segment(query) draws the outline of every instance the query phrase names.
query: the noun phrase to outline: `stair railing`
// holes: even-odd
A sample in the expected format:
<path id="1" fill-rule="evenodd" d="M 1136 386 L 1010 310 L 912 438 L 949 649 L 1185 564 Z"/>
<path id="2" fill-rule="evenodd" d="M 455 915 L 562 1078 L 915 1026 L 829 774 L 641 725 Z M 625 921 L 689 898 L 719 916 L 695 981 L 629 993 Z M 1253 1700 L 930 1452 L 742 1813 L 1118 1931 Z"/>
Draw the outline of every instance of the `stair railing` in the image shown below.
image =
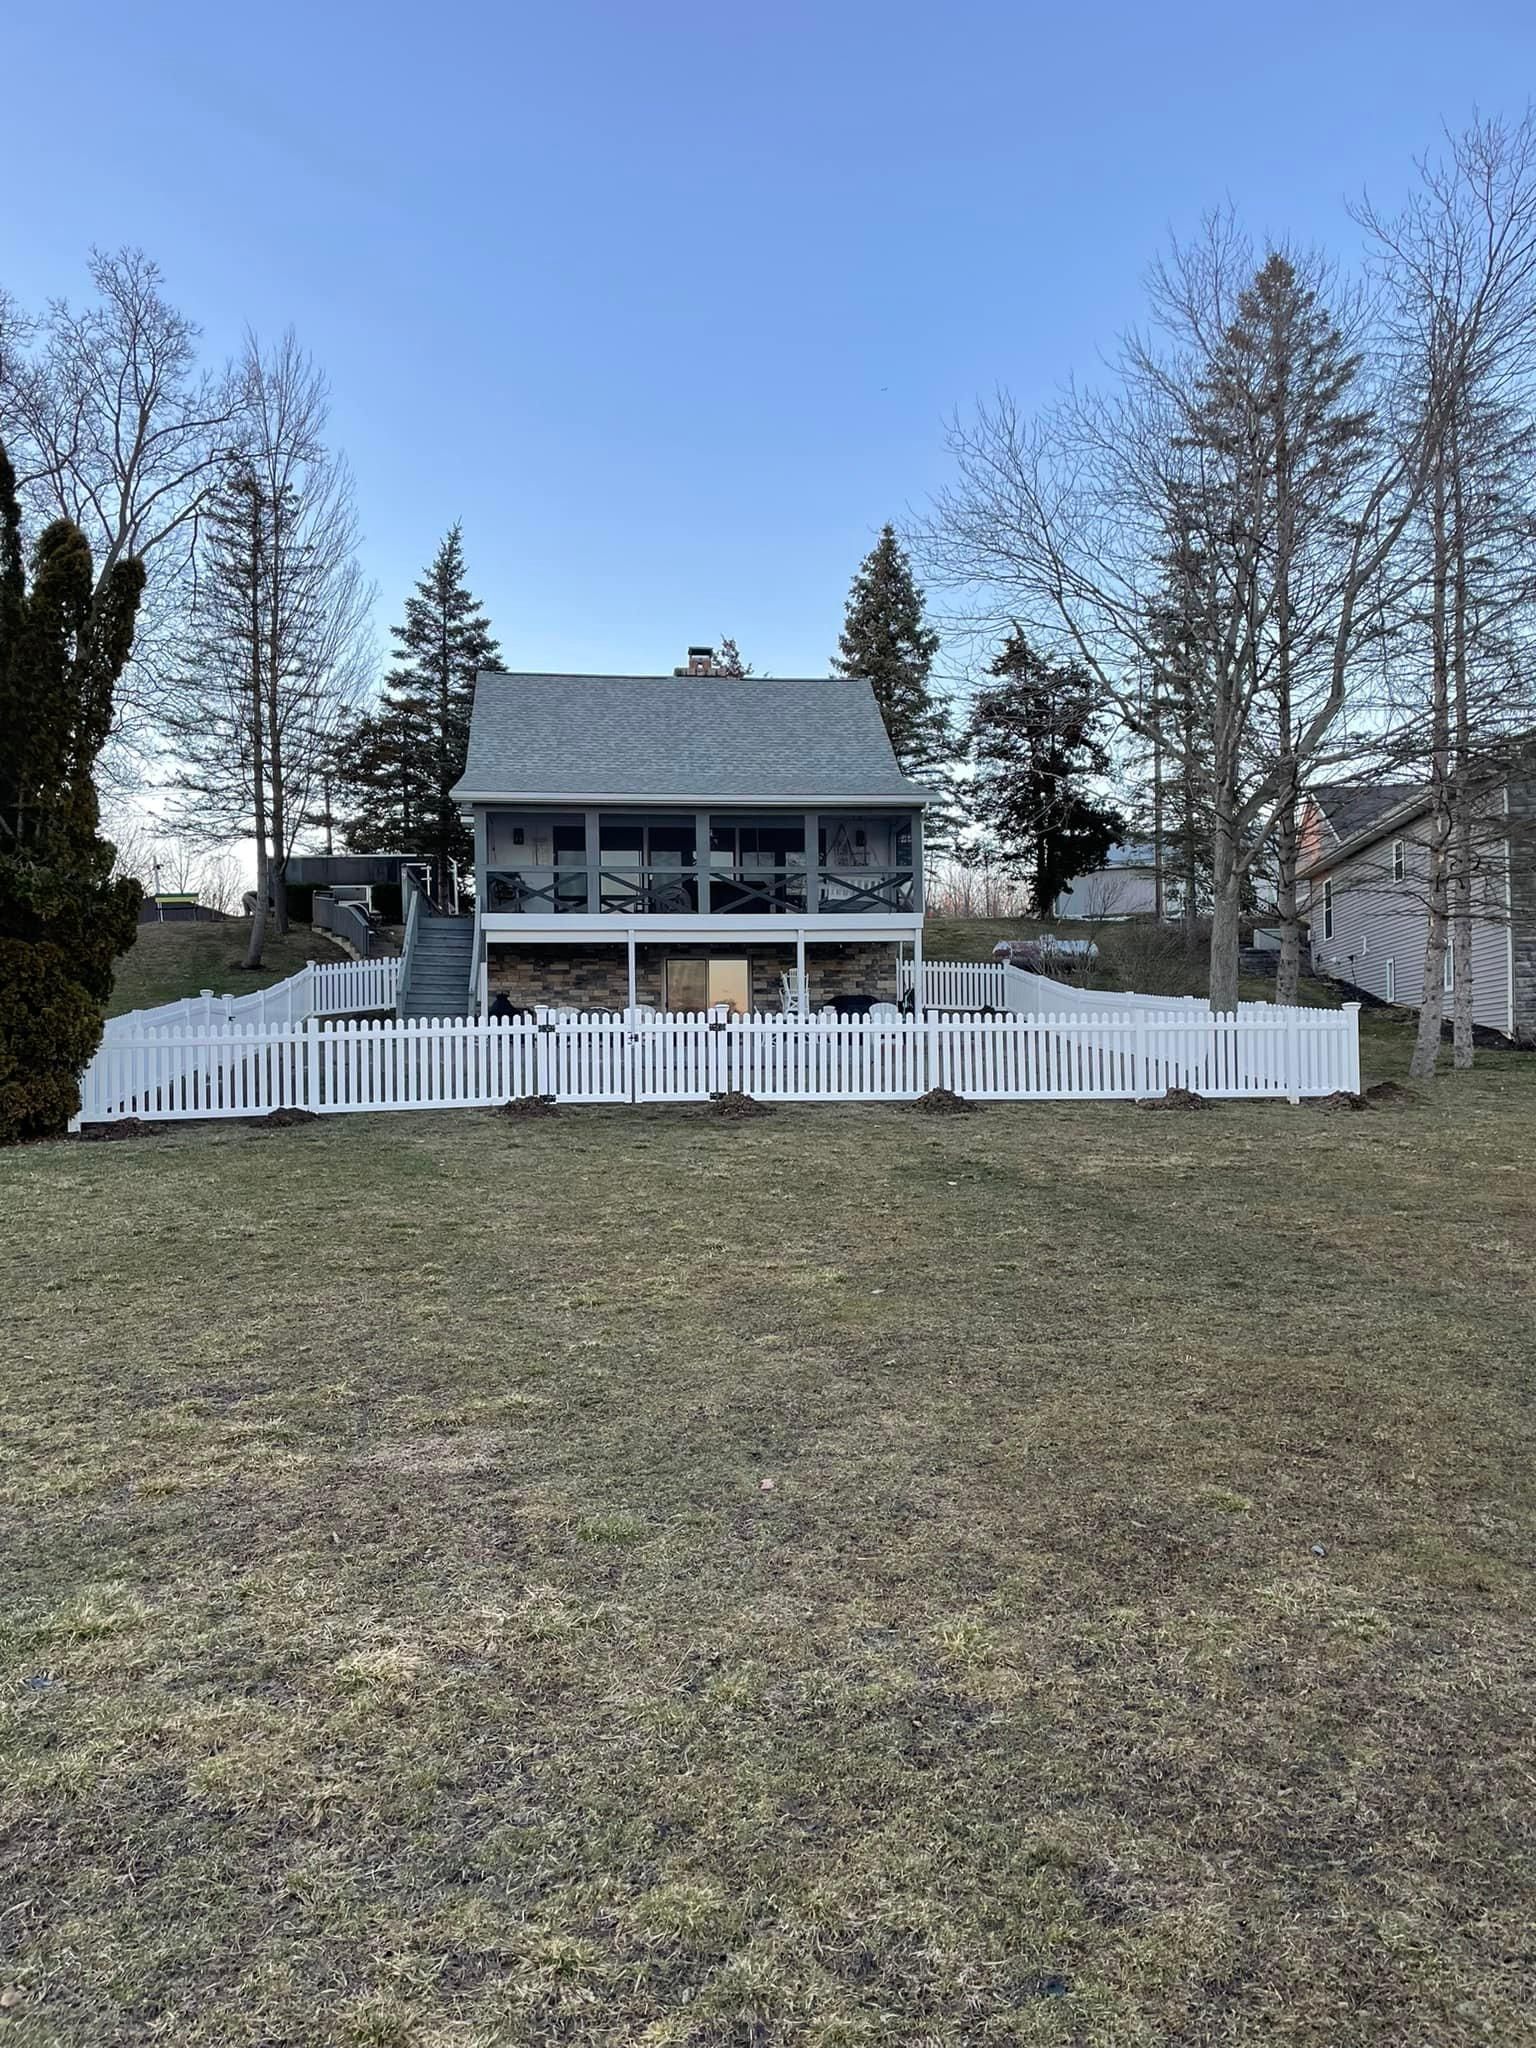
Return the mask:
<path id="1" fill-rule="evenodd" d="M 472 943 L 470 955 L 465 1014 L 470 1017 L 482 1016 L 481 956 L 482 952 L 482 911 L 478 899 L 475 904 Z"/>
<path id="2" fill-rule="evenodd" d="M 405 907 L 405 916 L 401 963 L 397 985 L 396 1002 L 396 1015 L 404 1015 L 413 967 L 417 935 L 426 898 L 420 877 L 413 869 L 402 869 L 402 888 Z"/>

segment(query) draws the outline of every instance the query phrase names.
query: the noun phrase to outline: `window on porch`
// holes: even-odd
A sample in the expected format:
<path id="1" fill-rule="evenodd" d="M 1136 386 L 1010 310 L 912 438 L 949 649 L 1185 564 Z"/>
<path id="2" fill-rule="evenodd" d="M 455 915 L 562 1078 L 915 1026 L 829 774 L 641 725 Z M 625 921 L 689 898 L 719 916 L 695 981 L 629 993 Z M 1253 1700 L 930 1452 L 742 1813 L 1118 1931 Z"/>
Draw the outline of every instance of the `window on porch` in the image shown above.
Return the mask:
<path id="1" fill-rule="evenodd" d="M 913 827 L 910 814 L 849 813 L 821 815 L 819 825 L 820 909 L 841 914 L 906 912 L 914 907 Z"/>
<path id="2" fill-rule="evenodd" d="M 697 828 L 693 815 L 649 815 L 602 814 L 599 819 L 599 906 L 603 911 L 621 914 L 686 914 L 698 909 L 697 868 Z"/>
<path id="3" fill-rule="evenodd" d="M 587 909 L 588 889 L 584 820 L 581 813 L 493 812 L 486 814 L 486 908 L 492 911 L 547 915 L 553 912 L 582 913 Z"/>
<path id="4" fill-rule="evenodd" d="M 718 815 L 709 820 L 710 912 L 717 914 L 766 915 L 806 910 L 805 827 L 803 816 L 769 817 Z"/>

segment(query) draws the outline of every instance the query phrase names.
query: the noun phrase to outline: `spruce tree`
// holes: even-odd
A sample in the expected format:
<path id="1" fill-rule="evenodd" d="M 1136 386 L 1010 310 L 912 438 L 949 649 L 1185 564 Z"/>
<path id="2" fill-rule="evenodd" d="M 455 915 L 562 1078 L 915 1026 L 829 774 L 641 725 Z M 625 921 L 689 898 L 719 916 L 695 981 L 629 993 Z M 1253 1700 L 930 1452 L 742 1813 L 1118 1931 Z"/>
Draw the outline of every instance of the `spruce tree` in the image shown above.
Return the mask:
<path id="1" fill-rule="evenodd" d="M 65 519 L 50 524 L 37 541 L 28 590 L 14 471 L 0 446 L 0 1143 L 61 1131 L 79 1107 L 78 1077 L 100 1042 L 103 1006 L 111 989 L 115 959 L 133 942 L 142 892 L 138 882 L 112 878 L 113 847 L 99 836 L 95 762 L 111 728 L 115 686 L 128 660 L 145 577 L 137 558 L 120 559 L 96 591 L 91 549 L 80 529 Z"/>
<path id="2" fill-rule="evenodd" d="M 499 649 L 487 616 L 466 585 L 461 525 L 454 523 L 406 605 L 404 623 L 391 628 L 398 658 L 385 679 L 380 710 L 361 725 L 354 760 L 352 815 L 346 838 L 354 848 L 421 853 L 431 857 L 439 891 L 447 889 L 449 861 L 465 867 L 472 858 L 472 840 L 449 793 L 464 770 L 476 673 L 499 664 Z"/>
<path id="3" fill-rule="evenodd" d="M 1088 672 L 1075 664 L 1053 664 L 1036 654 L 1017 625 L 986 671 L 996 682 L 978 691 L 965 738 L 976 771 L 971 793 L 973 815 L 995 832 L 1009 864 L 1030 871 L 1035 916 L 1050 918 L 1057 896 L 1078 876 L 1098 869 L 1126 829 L 1118 812 L 1098 799 L 1093 784 L 1110 769 L 1110 754 L 1101 734 L 1099 708 Z"/>
<path id="4" fill-rule="evenodd" d="M 889 522 L 857 572 L 847 601 L 845 622 L 832 668 L 834 673 L 865 678 L 872 686 L 894 750 L 905 774 L 940 786 L 954 750 L 947 703 L 931 689 L 930 676 L 940 636 L 925 623 L 923 594 L 916 584 L 908 557 Z"/>

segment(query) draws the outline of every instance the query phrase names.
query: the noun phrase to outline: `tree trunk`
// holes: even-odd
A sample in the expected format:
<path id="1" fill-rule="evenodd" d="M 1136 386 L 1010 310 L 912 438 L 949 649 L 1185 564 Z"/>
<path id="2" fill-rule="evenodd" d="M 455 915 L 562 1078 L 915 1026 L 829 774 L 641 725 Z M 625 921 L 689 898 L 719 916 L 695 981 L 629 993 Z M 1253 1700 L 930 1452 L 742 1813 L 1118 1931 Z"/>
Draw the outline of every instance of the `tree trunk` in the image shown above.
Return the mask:
<path id="1" fill-rule="evenodd" d="M 1277 1004 L 1294 1005 L 1298 997 L 1300 967 L 1299 922 L 1296 887 L 1298 780 L 1293 727 L 1292 649 L 1293 627 L 1291 565 L 1295 509 L 1293 499 L 1294 478 L 1287 410 L 1287 361 L 1281 355 L 1275 406 L 1275 471 L 1278 497 L 1276 517 L 1278 543 L 1273 608 L 1276 636 L 1276 712 L 1281 784 L 1275 817 L 1276 899 L 1282 934 L 1274 994 Z"/>
<path id="2" fill-rule="evenodd" d="M 1239 998 L 1239 930 L 1241 906 L 1241 881 L 1233 816 L 1236 806 L 1234 792 L 1225 787 L 1217 792 L 1217 814 L 1214 840 L 1212 916 L 1210 946 L 1209 989 L 1211 1008 L 1219 1012 L 1236 1012 Z"/>
<path id="3" fill-rule="evenodd" d="M 1198 739 L 1192 695 L 1186 688 L 1182 717 L 1183 729 L 1183 758 L 1180 765 L 1180 789 L 1183 878 L 1182 928 L 1186 952 L 1192 956 L 1198 946 L 1199 900 L 1199 816 L 1197 806 L 1198 784 L 1196 767 Z"/>
<path id="4" fill-rule="evenodd" d="M 1417 1035 L 1409 1071 L 1412 1078 L 1431 1078 L 1436 1070 L 1441 1042 L 1443 1019 L 1443 979 L 1445 950 L 1447 941 L 1447 879 L 1444 843 L 1436 843 L 1431 846 L 1427 936 L 1423 987 Z"/>
<path id="5" fill-rule="evenodd" d="M 269 883 L 269 865 L 265 834 L 257 838 L 255 905 L 252 914 L 250 934 L 244 964 L 247 969 L 259 968 L 262 964 L 267 923 L 267 902 Z"/>
<path id="6" fill-rule="evenodd" d="M 265 731 L 266 717 L 263 668 L 262 599 L 262 506 L 260 494 L 253 481 L 248 488 L 250 511 L 250 651 L 252 820 L 256 845 L 257 887 L 245 963 L 249 970 L 262 965 L 267 922 L 268 864 Z"/>
<path id="7" fill-rule="evenodd" d="M 1444 962 L 1448 928 L 1448 860 L 1451 839 L 1450 664 L 1447 611 L 1448 553 L 1446 478 L 1443 458 L 1436 462 L 1430 510 L 1432 555 L 1431 638 L 1431 797 L 1427 934 L 1418 1028 L 1409 1074 L 1415 1078 L 1431 1078 L 1437 1069 L 1443 1020 Z"/>
<path id="8" fill-rule="evenodd" d="M 1277 969 L 1275 999 L 1278 1004 L 1296 1005 L 1299 995 L 1300 965 L 1300 932 L 1297 887 L 1298 837 L 1296 792 L 1293 781 L 1277 815 L 1274 837 L 1276 865 L 1277 908 L 1280 924 L 1280 949 Z"/>
<path id="9" fill-rule="evenodd" d="M 1454 710 L 1454 770 L 1455 854 L 1451 893 L 1453 998 L 1453 1069 L 1466 1070 L 1474 1064 L 1473 1009 L 1474 992 L 1471 947 L 1474 830 L 1468 662 L 1468 594 L 1467 551 L 1460 435 L 1453 429 L 1450 438 L 1452 462 L 1453 571 L 1451 680 Z"/>
<path id="10" fill-rule="evenodd" d="M 287 935 L 290 930 L 286 872 L 286 861 L 273 858 L 270 862 L 271 891 L 273 908 L 273 926 L 278 935 Z"/>
<path id="11" fill-rule="evenodd" d="M 1472 890 L 1471 863 L 1473 852 L 1471 819 L 1466 819 L 1459 825 L 1457 868 L 1452 893 L 1451 949 L 1453 978 L 1453 1067 L 1462 1071 L 1474 1065 L 1473 1006 L 1475 994 L 1472 961 Z"/>

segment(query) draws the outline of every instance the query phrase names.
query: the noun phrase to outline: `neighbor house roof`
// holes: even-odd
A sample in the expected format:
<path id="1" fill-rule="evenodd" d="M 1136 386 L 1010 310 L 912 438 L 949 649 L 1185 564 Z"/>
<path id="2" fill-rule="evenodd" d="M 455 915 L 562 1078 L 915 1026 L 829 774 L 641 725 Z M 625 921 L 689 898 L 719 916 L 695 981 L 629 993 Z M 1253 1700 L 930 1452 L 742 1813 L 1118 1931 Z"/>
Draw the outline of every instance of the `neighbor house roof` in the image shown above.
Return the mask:
<path id="1" fill-rule="evenodd" d="M 1316 836 L 1304 831 L 1299 874 L 1305 877 L 1337 864 L 1342 855 L 1365 847 L 1414 818 L 1428 804 L 1429 792 L 1425 783 L 1366 784 L 1341 783 L 1317 786 L 1307 792 L 1310 804 L 1326 830 Z"/>
<path id="2" fill-rule="evenodd" d="M 1339 783 L 1319 786 L 1308 791 L 1335 837 L 1340 842 L 1353 837 L 1405 804 L 1429 795 L 1424 783 L 1365 784 L 1357 783 Z"/>
<path id="3" fill-rule="evenodd" d="M 896 760 L 872 691 L 865 680 L 519 674 L 483 670 L 477 678 L 465 772 L 451 793 L 461 803 L 519 800 L 663 802 L 793 800 L 921 802 L 928 792 L 904 776 Z"/>

